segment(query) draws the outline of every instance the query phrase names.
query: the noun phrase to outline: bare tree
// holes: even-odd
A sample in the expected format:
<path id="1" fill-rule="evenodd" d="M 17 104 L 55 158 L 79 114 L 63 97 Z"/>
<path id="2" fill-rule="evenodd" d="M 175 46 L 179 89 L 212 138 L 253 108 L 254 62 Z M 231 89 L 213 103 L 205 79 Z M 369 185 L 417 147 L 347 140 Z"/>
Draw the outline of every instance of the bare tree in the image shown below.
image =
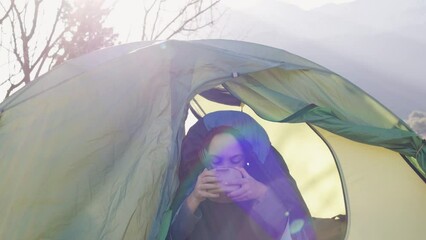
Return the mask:
<path id="1" fill-rule="evenodd" d="M 105 0 L 82 1 L 80 0 L 25 0 L 23 1 L 11 1 L 11 5 L 4 18 L 4 22 L 7 27 L 4 34 L 9 42 L 1 45 L 9 55 L 8 63 L 9 71 L 9 76 L 0 83 L 0 87 L 8 87 L 4 97 L 8 97 L 16 90 L 63 61 L 100 48 L 113 45 L 116 36 L 111 28 L 103 28 L 103 20 L 109 15 L 111 9 L 101 7 Z"/>
<path id="2" fill-rule="evenodd" d="M 113 10 L 115 4 L 118 0 L 113 1 L 99 0 L 84 1 L 74 0 L 10 0 L 8 5 L 2 0 L 0 14 L 1 26 L 0 52 L 7 52 L 7 60 L 8 76 L 1 76 L 1 69 L 6 64 L 0 63 L 0 90 L 5 89 L 4 98 L 9 96 L 18 89 L 28 83 L 60 62 L 103 47 L 114 45 L 117 37 L 111 28 L 104 27 L 103 24 Z M 191 34 L 214 24 L 217 19 L 216 8 L 221 0 L 184 0 L 180 1 L 172 0 L 144 0 L 143 14 L 141 15 L 142 29 L 141 40 L 171 39 L 183 34 Z M 107 1 L 111 6 L 103 6 Z"/>
<path id="3" fill-rule="evenodd" d="M 9 84 L 5 97 L 7 97 L 12 94 L 14 90 L 28 83 L 33 79 L 39 76 L 41 72 L 46 70 L 45 62 L 48 60 L 57 43 L 63 36 L 67 29 L 60 21 L 61 16 L 68 10 L 66 0 L 61 0 L 56 6 L 56 11 L 52 18 L 48 20 L 46 15 L 41 9 L 47 0 L 29 0 L 25 2 L 11 1 L 11 10 L 4 20 L 4 24 L 8 24 L 7 32 L 9 37 L 9 42 L 6 47 L 2 41 L 2 47 L 11 55 L 9 59 L 10 68 L 9 77 L 0 84 Z"/>
<path id="4" fill-rule="evenodd" d="M 142 21 L 142 31 L 141 40 L 171 39 L 177 35 L 177 34 L 192 33 L 209 26 L 213 25 L 218 16 L 214 12 L 216 7 L 221 0 L 187 0 L 173 15 L 163 14 L 168 11 L 168 4 L 171 0 L 153 0 L 150 2 L 145 0 L 144 13 Z"/>

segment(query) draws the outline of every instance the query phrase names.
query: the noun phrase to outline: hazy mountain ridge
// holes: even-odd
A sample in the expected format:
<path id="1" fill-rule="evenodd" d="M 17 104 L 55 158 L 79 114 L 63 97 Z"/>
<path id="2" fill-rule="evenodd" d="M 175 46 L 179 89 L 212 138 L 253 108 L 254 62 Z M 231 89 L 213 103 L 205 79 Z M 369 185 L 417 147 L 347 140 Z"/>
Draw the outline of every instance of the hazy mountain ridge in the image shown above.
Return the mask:
<path id="1" fill-rule="evenodd" d="M 232 16 L 232 20 L 218 26 L 228 30 L 222 32 L 222 38 L 229 38 L 236 39 L 232 35 L 237 32 L 244 33 L 237 39 L 260 43 L 284 49 L 320 64 L 341 75 L 360 87 L 377 99 L 402 118 L 406 119 L 411 112 L 415 110 L 426 112 L 426 104 L 423 96 L 426 92 L 426 70 L 423 66 L 426 60 L 426 1 L 410 0 L 390 3 L 384 0 L 359 0 L 344 4 L 330 4 L 310 11 L 306 11 L 288 4 L 275 0 L 263 0 L 256 7 L 240 11 L 232 10 L 227 13 Z"/>

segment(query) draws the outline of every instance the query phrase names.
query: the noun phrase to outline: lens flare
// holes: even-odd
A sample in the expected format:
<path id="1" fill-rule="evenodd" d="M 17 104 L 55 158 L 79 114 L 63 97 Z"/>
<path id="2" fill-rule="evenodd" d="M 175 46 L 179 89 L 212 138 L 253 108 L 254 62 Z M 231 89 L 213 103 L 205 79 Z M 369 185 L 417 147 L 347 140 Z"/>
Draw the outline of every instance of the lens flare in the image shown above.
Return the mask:
<path id="1" fill-rule="evenodd" d="M 293 234 L 297 233 L 301 231 L 305 223 L 306 222 L 302 219 L 297 219 L 293 221 L 290 224 L 290 233 Z"/>

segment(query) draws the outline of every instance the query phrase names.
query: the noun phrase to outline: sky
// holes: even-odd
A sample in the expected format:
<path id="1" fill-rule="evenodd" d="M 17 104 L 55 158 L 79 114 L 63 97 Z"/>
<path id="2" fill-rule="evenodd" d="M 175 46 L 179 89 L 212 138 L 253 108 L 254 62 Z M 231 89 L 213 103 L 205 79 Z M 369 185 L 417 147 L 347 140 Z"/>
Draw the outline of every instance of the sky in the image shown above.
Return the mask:
<path id="1" fill-rule="evenodd" d="M 304 10 L 311 10 L 318 7 L 328 4 L 332 3 L 337 4 L 345 3 L 355 1 L 353 0 L 276 0 L 297 6 Z M 243 1 L 244 3 L 245 4 L 241 4 L 242 0 L 227 0 L 229 1 L 224 1 L 224 4 L 227 5 L 232 8 L 238 9 L 249 8 L 254 5 L 262 1 L 263 0 L 247 0 Z"/>
<path id="2" fill-rule="evenodd" d="M 227 21 L 228 26 L 235 35 L 240 34 L 239 40 L 244 40 L 280 48 L 313 61 L 341 75 L 373 96 L 403 119 L 407 119 L 408 115 L 415 110 L 426 112 L 426 105 L 420 96 L 424 96 L 426 89 L 424 78 L 426 71 L 422 66 L 426 59 L 426 6 L 426 2 L 419 0 L 393 1 L 377 0 L 373 1 L 363 0 L 339 2 L 331 1 L 318 4 L 291 1 L 287 0 L 266 0 L 260 1 L 250 0 L 251 7 L 230 4 L 239 12 L 234 13 L 234 18 Z M 230 27 L 236 20 L 240 23 Z M 236 3 L 236 0 L 227 3 Z"/>
<path id="3" fill-rule="evenodd" d="M 108 23 L 110 25 L 115 27 L 117 32 L 121 33 L 120 39 L 124 42 L 131 41 L 139 38 L 140 34 L 139 32 L 140 26 L 140 22 L 134 21 L 134 19 L 138 19 L 142 10 L 144 3 L 152 2 L 149 0 L 119 0 L 116 4 L 116 8 L 114 9 L 113 16 Z M 296 6 L 307 11 L 329 4 L 340 4 L 355 1 L 353 0 L 276 0 Z M 262 2 L 262 0 L 222 0 L 221 4 L 226 7 L 236 10 L 246 10 L 251 8 Z M 177 5 L 179 3 L 188 0 L 172 0 Z"/>
<path id="4" fill-rule="evenodd" d="M 404 119 L 414 110 L 420 110 L 426 113 L 426 107 L 422 107 L 418 96 L 424 93 L 423 80 L 418 76 L 426 75 L 426 72 L 421 72 L 426 53 L 420 52 L 425 50 L 426 38 L 419 29 L 426 24 L 421 25 L 425 14 L 413 12 L 403 12 L 399 5 L 421 4 L 423 0 L 412 0 L 387 2 L 383 0 L 377 0 L 373 2 L 357 0 L 222 0 L 221 5 L 248 18 L 242 19 L 250 24 L 235 26 L 227 34 L 201 35 L 196 38 L 222 38 L 249 41 L 284 49 L 288 51 L 311 60 L 340 74 L 352 81 L 360 79 L 364 81 L 354 83 L 368 92 Z M 140 41 L 141 14 L 145 1 L 135 0 L 118 0 L 108 24 L 114 27 L 116 32 L 120 34 L 120 43 Z M 8 69 L 5 64 L 5 54 L 0 53 L 0 76 L 7 76 Z M 357 75 L 357 71 L 374 71 L 381 72 L 364 78 Z M 401 93 L 400 89 L 405 89 L 409 87 L 405 96 L 400 96 L 399 103 L 391 98 Z M 185 0 L 172 0 L 171 3 L 177 4 Z M 222 31 L 223 25 L 212 31 Z M 6 91 L 0 87 L 0 97 Z M 413 109 L 402 109 L 411 104 Z M 267 5 L 273 5 L 281 8 L 274 9 Z M 385 72 L 392 77 L 379 75 Z M 382 3 L 386 3 L 386 8 L 382 8 Z M 339 7 L 339 11 L 329 11 Z M 256 30 L 252 23 L 258 25 Z M 368 89 L 372 83 L 374 88 Z M 392 84 L 383 84 L 385 81 Z M 422 12 L 422 7 L 417 9 Z M 276 3 L 289 4 L 280 5 Z"/>

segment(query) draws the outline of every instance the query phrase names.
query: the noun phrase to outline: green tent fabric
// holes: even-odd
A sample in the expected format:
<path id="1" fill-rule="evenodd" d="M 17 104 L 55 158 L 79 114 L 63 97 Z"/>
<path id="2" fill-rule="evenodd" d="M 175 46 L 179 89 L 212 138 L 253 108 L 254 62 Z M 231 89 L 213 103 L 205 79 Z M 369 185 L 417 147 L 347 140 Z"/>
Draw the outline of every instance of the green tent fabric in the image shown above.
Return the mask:
<path id="1" fill-rule="evenodd" d="M 424 177 L 426 168 L 426 155 L 425 141 L 420 138 L 401 120 L 361 90 L 333 73 L 312 69 L 288 70 L 280 66 L 279 68 L 242 76 L 242 80 L 233 81 L 225 84 L 232 93 L 254 109 L 262 118 L 272 121 L 295 122 L 307 122 L 356 141 L 384 147 L 391 149 L 408 156 L 413 157 L 418 161 L 412 159 L 414 165 Z M 284 77 L 286 81 L 280 80 Z"/>
<path id="2" fill-rule="evenodd" d="M 220 85 L 264 119 L 276 122 L 307 122 L 332 142 L 340 137 L 369 145 L 375 145 L 405 155 L 418 175 L 415 185 L 423 191 L 417 199 L 423 201 L 426 164 L 426 143 L 400 119 L 367 94 L 340 76 L 314 63 L 285 51 L 247 42 L 223 40 L 201 40 L 196 41 L 169 41 L 132 43 L 102 50 L 68 61 L 39 78 L 0 104 L 0 215 L 0 239 L 155 239 L 164 236 L 171 216 L 168 211 L 178 185 L 176 173 L 179 163 L 180 144 L 185 132 L 184 124 L 190 101 L 199 94 Z M 366 233 L 365 226 L 354 221 L 348 239 L 359 239 L 357 234 Z M 419 236 L 418 225 L 413 224 L 413 236 Z M 424 217 L 426 212 L 422 204 L 419 215 Z M 349 188 L 346 198 L 353 199 Z"/>

